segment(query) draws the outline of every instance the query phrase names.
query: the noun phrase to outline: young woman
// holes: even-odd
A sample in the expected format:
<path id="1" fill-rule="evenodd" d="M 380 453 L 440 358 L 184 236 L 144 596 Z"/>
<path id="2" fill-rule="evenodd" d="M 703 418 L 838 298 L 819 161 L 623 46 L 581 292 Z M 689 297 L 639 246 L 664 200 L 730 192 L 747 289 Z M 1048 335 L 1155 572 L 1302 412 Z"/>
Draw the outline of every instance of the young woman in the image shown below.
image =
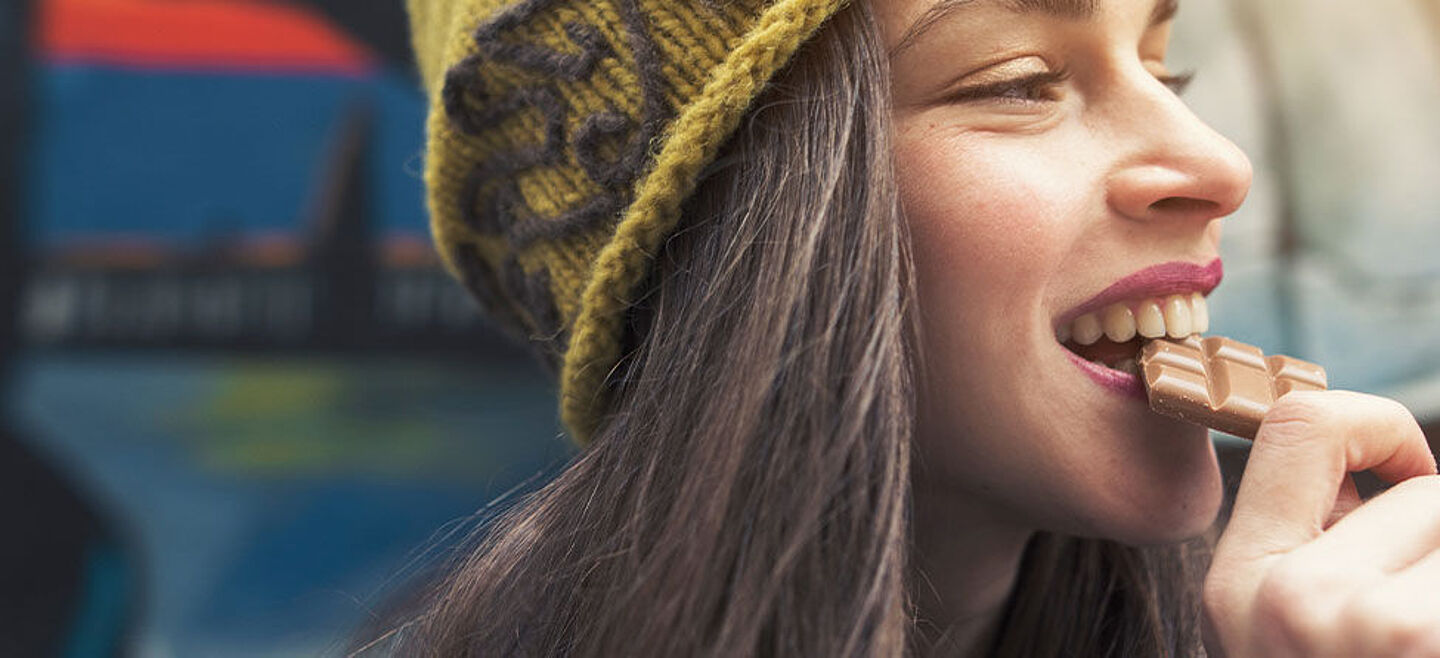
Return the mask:
<path id="1" fill-rule="evenodd" d="M 438 240 L 447 261 L 497 318 L 519 329 L 560 372 L 563 420 L 586 449 L 561 476 L 487 526 L 420 612 L 388 638 L 400 655 L 668 656 L 673 655 L 1440 656 L 1440 477 L 1415 421 L 1397 403 L 1344 391 L 1288 395 L 1266 416 L 1219 544 L 1204 539 L 1222 504 L 1221 480 L 1206 430 L 1151 414 L 1128 363 L 1143 336 L 1204 331 L 1204 296 L 1220 281 L 1219 230 L 1247 193 L 1251 167 L 1241 152 L 1194 117 L 1175 93 L 1185 82 L 1165 67 L 1173 0 L 574 0 L 411 0 L 420 65 L 433 99 L 427 179 Z M 1347 472 L 1370 468 L 1398 485 L 1361 506 Z"/>

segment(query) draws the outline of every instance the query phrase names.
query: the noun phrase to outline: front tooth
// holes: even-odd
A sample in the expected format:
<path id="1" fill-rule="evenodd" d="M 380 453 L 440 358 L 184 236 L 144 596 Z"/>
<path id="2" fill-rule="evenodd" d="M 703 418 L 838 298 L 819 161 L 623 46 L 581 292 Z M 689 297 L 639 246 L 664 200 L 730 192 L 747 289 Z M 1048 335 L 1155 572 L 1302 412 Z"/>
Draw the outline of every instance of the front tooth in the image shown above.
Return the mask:
<path id="1" fill-rule="evenodd" d="M 1103 333 L 1101 324 L 1097 316 L 1091 312 L 1074 319 L 1071 332 L 1074 341 L 1080 345 L 1090 345 L 1096 342 Z"/>
<path id="2" fill-rule="evenodd" d="M 1136 335 L 1136 325 L 1133 313 L 1128 307 L 1122 304 L 1113 304 L 1102 311 L 1102 322 L 1105 335 L 1112 341 L 1122 343 L 1131 340 Z"/>
<path id="3" fill-rule="evenodd" d="M 1192 334 L 1192 325 L 1191 308 L 1188 302 L 1183 296 L 1175 295 L 1166 299 L 1163 312 L 1167 333 L 1171 338 L 1183 338 Z"/>
<path id="4" fill-rule="evenodd" d="M 1208 302 L 1200 293 L 1197 292 L 1192 294 L 1190 301 L 1192 312 L 1192 328 L 1194 333 L 1204 333 L 1208 331 L 1209 325 Z"/>
<path id="5" fill-rule="evenodd" d="M 1146 338 L 1158 338 L 1164 336 L 1166 332 L 1166 321 L 1159 306 L 1155 300 L 1146 300 L 1139 305 L 1135 313 L 1138 334 Z"/>

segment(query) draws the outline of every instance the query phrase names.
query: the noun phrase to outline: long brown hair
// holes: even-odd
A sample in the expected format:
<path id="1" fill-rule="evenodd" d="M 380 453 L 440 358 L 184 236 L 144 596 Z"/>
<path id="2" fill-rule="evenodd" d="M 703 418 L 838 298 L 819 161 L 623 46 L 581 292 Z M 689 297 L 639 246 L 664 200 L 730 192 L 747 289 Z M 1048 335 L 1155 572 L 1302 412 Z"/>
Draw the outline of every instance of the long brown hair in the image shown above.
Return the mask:
<path id="1" fill-rule="evenodd" d="M 908 506 L 916 340 L 909 248 L 891 163 L 887 59 L 866 3 L 857 1 L 838 14 L 771 85 L 687 205 L 683 225 L 659 255 L 652 286 L 633 311 L 633 348 L 614 376 L 612 411 L 589 448 L 559 477 L 487 526 L 478 544 L 456 563 L 421 613 L 395 629 L 388 643 L 399 655 L 476 656 L 898 656 L 910 651 L 915 619 L 907 600 Z M 1105 543 L 1047 538 L 1032 548 L 997 650 L 1008 655 L 1101 655 L 1121 630 L 1157 639 L 1139 644 L 1120 639 L 1119 655 L 1194 641 L 1166 615 L 1191 604 L 1172 601 L 1158 565 L 1181 563 Z M 1046 629 L 1049 616 L 1080 605 L 1122 614 L 1136 623 L 1106 628 L 1100 614 L 1039 644 L 1025 639 Z"/>

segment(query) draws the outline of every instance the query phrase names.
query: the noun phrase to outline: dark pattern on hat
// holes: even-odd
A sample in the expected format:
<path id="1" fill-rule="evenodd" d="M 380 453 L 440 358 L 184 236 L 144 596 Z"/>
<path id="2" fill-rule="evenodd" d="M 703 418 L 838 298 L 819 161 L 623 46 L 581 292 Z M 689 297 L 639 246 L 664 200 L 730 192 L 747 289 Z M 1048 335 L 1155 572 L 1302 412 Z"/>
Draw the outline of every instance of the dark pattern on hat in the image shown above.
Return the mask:
<path id="1" fill-rule="evenodd" d="M 561 52 L 537 43 L 501 39 L 554 5 L 558 0 L 525 0 L 506 9 L 473 31 L 477 51 L 448 70 L 441 96 L 446 115 L 455 130 L 476 137 L 522 111 L 533 109 L 543 118 L 543 139 L 539 145 L 515 148 L 480 162 L 468 174 L 456 201 L 461 219 L 478 234 L 504 238 L 515 252 L 539 242 L 560 241 L 615 221 L 629 202 L 634 185 L 652 155 L 650 149 L 673 111 L 666 102 L 667 84 L 660 68 L 661 55 L 636 0 L 616 0 L 642 93 L 639 117 L 612 108 L 579 118 L 573 134 L 567 134 L 570 110 L 554 82 L 586 80 L 604 59 L 620 59 L 616 48 L 597 27 L 573 20 L 564 24 L 565 37 L 579 49 L 578 53 Z M 500 273 L 489 272 L 474 248 L 454 250 L 468 285 L 489 309 L 497 309 L 505 298 L 527 310 L 531 336 L 564 341 L 562 321 L 550 294 L 548 272 L 524 273 L 513 257 Z M 570 157 L 601 191 L 559 215 L 543 216 L 529 207 L 518 185 L 519 175 L 529 170 L 564 165 Z M 543 75 L 546 81 L 508 91 L 498 97 L 488 90 L 479 70 L 497 63 L 514 66 Z"/>

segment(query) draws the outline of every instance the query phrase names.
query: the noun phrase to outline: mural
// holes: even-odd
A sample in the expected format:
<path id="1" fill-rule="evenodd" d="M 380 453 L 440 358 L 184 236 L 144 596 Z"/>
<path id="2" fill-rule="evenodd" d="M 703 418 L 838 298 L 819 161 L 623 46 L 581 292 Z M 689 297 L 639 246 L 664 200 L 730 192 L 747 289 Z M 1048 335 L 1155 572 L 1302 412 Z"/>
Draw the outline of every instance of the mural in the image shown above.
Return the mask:
<path id="1" fill-rule="evenodd" d="M 39 142 L 30 207 L 32 239 L 42 261 L 24 317 L 25 330 L 40 344 L 129 346 L 312 347 L 371 344 L 456 347 L 473 343 L 476 321 L 466 298 L 440 274 L 428 245 L 419 177 L 423 104 L 408 70 L 383 65 L 375 54 L 318 15 L 299 7 L 243 2 L 165 2 L 50 0 L 41 4 L 38 39 L 44 64 L 38 93 Z"/>

